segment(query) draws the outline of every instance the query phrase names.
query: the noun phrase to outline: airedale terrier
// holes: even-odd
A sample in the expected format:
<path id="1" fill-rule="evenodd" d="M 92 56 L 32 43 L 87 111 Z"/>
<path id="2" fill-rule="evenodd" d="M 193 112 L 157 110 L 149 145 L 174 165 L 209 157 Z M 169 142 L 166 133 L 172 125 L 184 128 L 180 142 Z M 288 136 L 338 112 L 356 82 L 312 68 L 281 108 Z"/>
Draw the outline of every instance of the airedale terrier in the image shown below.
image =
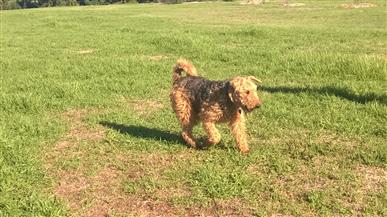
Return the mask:
<path id="1" fill-rule="evenodd" d="M 257 94 L 257 86 L 262 82 L 253 76 L 236 77 L 229 80 L 219 81 L 211 81 L 197 75 L 196 68 L 185 59 L 179 59 L 173 69 L 173 88 L 170 94 L 173 109 L 182 126 L 182 136 L 185 141 L 194 148 L 196 149 L 197 143 L 192 134 L 192 129 L 197 123 L 201 121 L 208 136 L 205 144 L 216 144 L 220 142 L 221 137 L 214 123 L 227 122 L 236 140 L 237 145 L 241 152 L 245 153 L 249 152 L 245 130 L 245 114 L 263 105 Z M 182 71 L 186 71 L 186 76 L 181 75 Z"/>

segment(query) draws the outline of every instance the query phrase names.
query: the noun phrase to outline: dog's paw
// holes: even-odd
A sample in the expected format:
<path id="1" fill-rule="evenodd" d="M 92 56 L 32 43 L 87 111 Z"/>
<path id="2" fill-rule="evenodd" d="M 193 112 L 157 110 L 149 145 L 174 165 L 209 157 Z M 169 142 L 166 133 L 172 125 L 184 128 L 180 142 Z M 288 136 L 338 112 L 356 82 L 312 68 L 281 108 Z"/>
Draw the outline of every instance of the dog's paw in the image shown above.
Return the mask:
<path id="1" fill-rule="evenodd" d="M 248 148 L 244 148 L 240 150 L 243 154 L 247 155 L 250 151 L 250 149 Z"/>

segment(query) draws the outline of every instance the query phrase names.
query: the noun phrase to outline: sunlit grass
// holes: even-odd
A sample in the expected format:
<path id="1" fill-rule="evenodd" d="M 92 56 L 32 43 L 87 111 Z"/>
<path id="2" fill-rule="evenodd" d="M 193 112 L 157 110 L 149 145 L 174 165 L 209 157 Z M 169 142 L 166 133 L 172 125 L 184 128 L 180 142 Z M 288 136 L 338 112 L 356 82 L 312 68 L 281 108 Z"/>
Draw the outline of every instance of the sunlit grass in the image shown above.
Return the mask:
<path id="1" fill-rule="evenodd" d="M 100 205 L 102 197 L 113 204 L 115 198 L 126 198 L 126 205 L 112 208 L 111 215 L 153 213 L 135 206 L 129 201 L 147 201 L 169 215 L 183 215 L 201 213 L 212 215 L 268 216 L 281 214 L 299 216 L 365 215 L 382 216 L 385 197 L 387 114 L 386 71 L 386 5 L 384 1 L 371 1 L 379 7 L 358 9 L 344 9 L 339 4 L 349 1 L 302 1 L 304 6 L 287 8 L 275 1 L 258 6 L 233 3 L 213 3 L 166 5 L 115 5 L 92 7 L 74 7 L 5 11 L 1 11 L 1 83 L 0 102 L 1 116 L 0 145 L 0 215 L 11 216 L 40 215 L 44 216 L 85 215 Z M 224 79 L 239 75 L 253 75 L 264 81 L 260 94 L 265 106 L 248 117 L 248 124 L 251 152 L 247 157 L 239 153 L 226 126 L 219 126 L 223 137 L 220 145 L 198 151 L 187 148 L 181 138 L 179 125 L 171 109 L 168 96 L 171 85 L 171 68 L 180 55 L 192 61 L 201 75 L 211 79 Z M 76 174 L 88 183 L 87 187 L 67 196 L 59 191 L 69 185 L 67 174 Z M 194 130 L 197 137 L 204 137 L 203 130 L 199 127 Z M 71 208 L 70 203 L 80 204 Z"/>

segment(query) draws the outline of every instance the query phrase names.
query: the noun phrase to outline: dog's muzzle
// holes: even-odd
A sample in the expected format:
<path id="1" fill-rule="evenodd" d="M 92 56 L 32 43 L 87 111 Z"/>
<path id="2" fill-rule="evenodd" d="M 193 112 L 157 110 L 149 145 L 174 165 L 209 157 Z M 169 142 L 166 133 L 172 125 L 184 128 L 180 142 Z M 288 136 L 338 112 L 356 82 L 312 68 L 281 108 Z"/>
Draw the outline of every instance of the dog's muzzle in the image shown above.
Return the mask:
<path id="1" fill-rule="evenodd" d="M 246 112 L 251 112 L 256 109 L 260 108 L 262 104 L 260 103 L 259 103 L 254 106 L 256 107 L 249 108 L 249 107 L 245 105 L 246 106 L 242 106 L 245 107 L 242 109 Z"/>

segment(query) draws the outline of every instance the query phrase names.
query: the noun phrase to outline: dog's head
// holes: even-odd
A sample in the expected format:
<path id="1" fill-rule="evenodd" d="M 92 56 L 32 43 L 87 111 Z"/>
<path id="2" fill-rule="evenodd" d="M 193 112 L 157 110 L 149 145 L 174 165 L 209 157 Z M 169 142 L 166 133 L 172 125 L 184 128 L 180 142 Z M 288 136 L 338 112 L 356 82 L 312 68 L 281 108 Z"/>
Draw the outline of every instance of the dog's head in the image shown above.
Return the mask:
<path id="1" fill-rule="evenodd" d="M 246 77 L 236 77 L 230 80 L 230 86 L 228 92 L 229 97 L 234 104 L 235 102 L 235 104 L 246 112 L 250 112 L 256 108 L 259 108 L 262 104 L 262 102 L 258 96 L 257 91 L 258 86 L 262 82 L 253 76 L 248 76 Z"/>

